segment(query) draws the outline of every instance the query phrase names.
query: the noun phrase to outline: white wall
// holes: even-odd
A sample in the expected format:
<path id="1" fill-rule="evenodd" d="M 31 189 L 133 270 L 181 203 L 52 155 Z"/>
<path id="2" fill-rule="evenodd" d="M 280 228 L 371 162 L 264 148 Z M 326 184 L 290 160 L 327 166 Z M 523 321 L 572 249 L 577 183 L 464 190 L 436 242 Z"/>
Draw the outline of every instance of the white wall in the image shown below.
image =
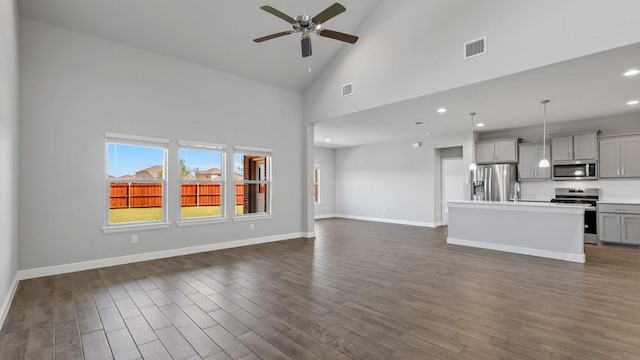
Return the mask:
<path id="1" fill-rule="evenodd" d="M 20 161 L 20 241 L 19 266 L 21 270 L 245 239 L 302 233 L 306 227 L 302 214 L 306 213 L 306 167 L 307 128 L 302 123 L 301 94 L 292 92 L 147 52 L 21 18 L 20 23 L 21 88 Z M 232 222 L 201 226 L 177 227 L 139 232 L 139 244 L 131 245 L 131 233 L 104 234 L 101 230 L 105 216 L 105 152 L 104 135 L 106 131 L 170 138 L 168 174 L 178 172 L 177 139 L 184 139 L 273 148 L 273 219 L 253 221 L 256 230 L 250 230 L 248 222 Z M 179 180 L 169 177 L 169 221 L 176 222 L 179 211 Z"/>
<path id="2" fill-rule="evenodd" d="M 14 0 L 0 0 L 0 165 L 0 218 L 0 327 L 3 321 L 9 306 L 18 267 L 18 197 L 18 108 L 18 81 L 16 24 L 17 18 Z"/>
<path id="3" fill-rule="evenodd" d="M 456 146 L 463 146 L 463 155 L 466 169 L 470 161 L 471 134 L 453 134 L 445 136 L 436 136 L 423 139 L 421 148 L 412 148 L 413 139 L 408 139 L 385 143 L 336 150 L 336 212 L 341 216 L 371 220 L 427 226 L 435 226 L 441 218 L 440 191 L 441 173 L 439 152 L 435 149 Z M 468 198 L 468 189 L 464 196 Z"/>
<path id="4" fill-rule="evenodd" d="M 406 1 L 384 0 L 361 27 L 361 32 L 368 35 L 360 38 L 358 43 L 344 51 L 305 92 L 305 115 L 309 121 L 317 121 L 435 93 L 634 43 L 640 41 L 640 28 L 636 14 L 640 12 L 640 2 L 636 0 L 603 1 L 599 0 L 549 0 L 527 1 L 500 0 L 482 1 L 455 0 Z M 463 43 L 487 35 L 487 54 L 470 60 L 463 60 Z M 340 92 L 342 84 L 353 83 L 354 95 L 343 99 Z"/>
<path id="5" fill-rule="evenodd" d="M 315 217 L 321 217 L 335 214 L 336 208 L 336 198 L 335 179 L 336 181 L 335 168 L 336 150 L 327 148 L 318 147 L 314 147 L 314 165 L 320 167 L 320 191 L 319 202 L 314 205 L 315 211 Z"/>

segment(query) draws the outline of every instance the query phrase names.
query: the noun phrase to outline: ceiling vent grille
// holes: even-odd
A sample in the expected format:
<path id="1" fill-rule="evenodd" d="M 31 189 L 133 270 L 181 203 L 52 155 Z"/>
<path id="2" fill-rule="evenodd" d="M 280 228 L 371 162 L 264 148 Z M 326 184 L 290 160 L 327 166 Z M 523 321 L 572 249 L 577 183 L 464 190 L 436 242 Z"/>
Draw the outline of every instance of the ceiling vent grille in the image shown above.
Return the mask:
<path id="1" fill-rule="evenodd" d="M 486 36 L 469 42 L 464 43 L 464 59 L 468 59 L 485 54 L 486 52 Z"/>
<path id="2" fill-rule="evenodd" d="M 344 97 L 352 95 L 353 91 L 353 87 L 352 83 L 350 83 L 342 86 L 342 97 Z"/>

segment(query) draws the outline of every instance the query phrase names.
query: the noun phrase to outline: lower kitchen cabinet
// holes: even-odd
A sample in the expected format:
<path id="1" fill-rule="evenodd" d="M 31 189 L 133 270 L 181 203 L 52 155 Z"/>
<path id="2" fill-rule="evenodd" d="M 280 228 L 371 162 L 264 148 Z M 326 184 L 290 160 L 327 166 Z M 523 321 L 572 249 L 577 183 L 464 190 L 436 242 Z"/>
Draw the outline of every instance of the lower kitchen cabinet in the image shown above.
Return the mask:
<path id="1" fill-rule="evenodd" d="M 640 205 L 616 204 L 598 204 L 599 217 L 598 228 L 598 237 L 600 241 L 605 242 L 632 244 L 640 244 Z"/>

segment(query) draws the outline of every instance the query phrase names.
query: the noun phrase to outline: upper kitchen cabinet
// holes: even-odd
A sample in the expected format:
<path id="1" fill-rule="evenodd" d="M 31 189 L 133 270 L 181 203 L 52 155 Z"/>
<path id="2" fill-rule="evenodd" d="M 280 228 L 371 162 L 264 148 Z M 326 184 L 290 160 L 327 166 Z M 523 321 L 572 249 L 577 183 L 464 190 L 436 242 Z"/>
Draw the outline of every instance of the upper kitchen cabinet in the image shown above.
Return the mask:
<path id="1" fill-rule="evenodd" d="M 577 160 L 598 160 L 598 136 L 599 131 L 592 131 L 590 132 L 572 134 L 552 135 L 552 157 L 554 161 Z"/>
<path id="2" fill-rule="evenodd" d="M 502 163 L 517 162 L 517 145 L 520 140 L 518 137 L 513 139 L 506 139 L 486 141 L 481 141 L 476 144 L 476 163 Z"/>
<path id="3" fill-rule="evenodd" d="M 519 147 L 518 172 L 518 178 L 521 180 L 546 179 L 551 179 L 550 167 L 542 168 L 538 167 L 540 160 L 546 155 L 548 159 L 551 154 L 549 145 L 543 148 L 543 144 L 520 144 Z"/>
<path id="4" fill-rule="evenodd" d="M 617 178 L 640 177 L 640 135 L 632 136 L 609 137 L 600 139 L 600 178 Z"/>

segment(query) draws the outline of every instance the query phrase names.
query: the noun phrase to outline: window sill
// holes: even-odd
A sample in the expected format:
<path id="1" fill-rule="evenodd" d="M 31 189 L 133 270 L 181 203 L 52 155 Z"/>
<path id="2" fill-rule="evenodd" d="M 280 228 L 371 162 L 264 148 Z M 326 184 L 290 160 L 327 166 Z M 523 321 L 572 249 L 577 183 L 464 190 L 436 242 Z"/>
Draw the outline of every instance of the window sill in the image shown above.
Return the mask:
<path id="1" fill-rule="evenodd" d="M 171 224 L 168 222 L 161 222 L 157 223 L 148 223 L 132 225 L 124 225 L 108 226 L 102 227 L 103 233 L 114 233 L 132 231 L 137 231 L 158 229 L 169 228 Z"/>
<path id="2" fill-rule="evenodd" d="M 257 214 L 255 215 L 245 215 L 237 216 L 233 217 L 233 221 L 236 222 L 249 221 L 265 219 L 270 219 L 274 216 L 271 214 Z"/>
<path id="3" fill-rule="evenodd" d="M 175 224 L 179 227 L 194 226 L 211 224 L 224 223 L 228 221 L 228 218 L 208 218 L 204 219 L 198 219 L 180 220 Z"/>

